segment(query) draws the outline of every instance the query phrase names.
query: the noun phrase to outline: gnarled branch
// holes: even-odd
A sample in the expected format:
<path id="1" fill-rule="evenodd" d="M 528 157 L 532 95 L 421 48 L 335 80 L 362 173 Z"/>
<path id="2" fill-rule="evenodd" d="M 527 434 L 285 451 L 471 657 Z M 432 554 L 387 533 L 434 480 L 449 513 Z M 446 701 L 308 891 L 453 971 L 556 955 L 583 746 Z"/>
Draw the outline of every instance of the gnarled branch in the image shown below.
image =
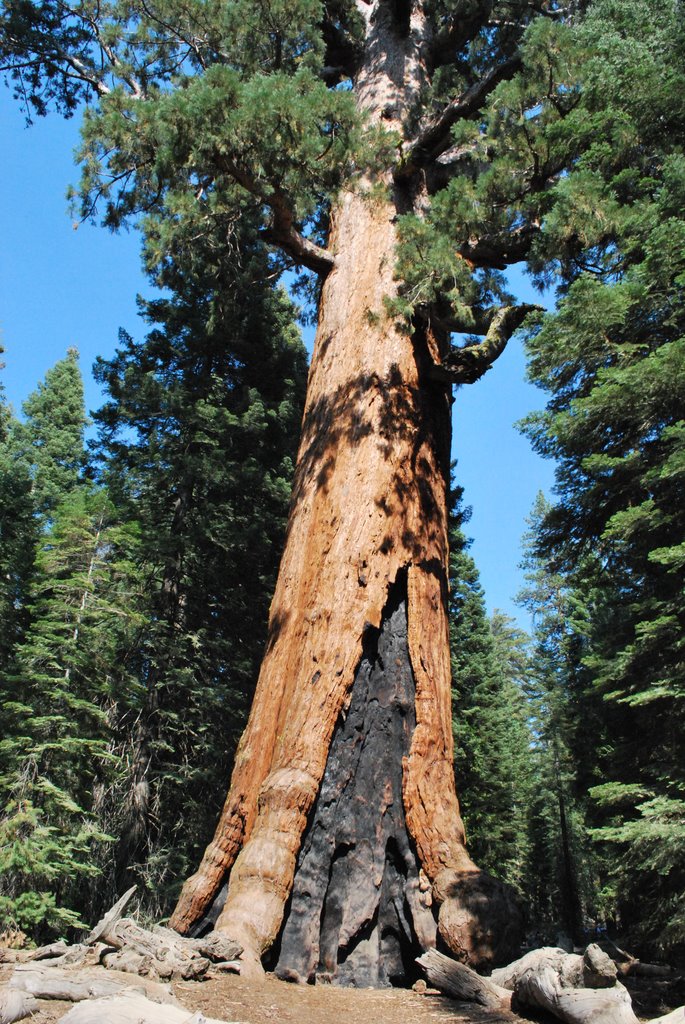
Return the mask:
<path id="1" fill-rule="evenodd" d="M 296 229 L 294 215 L 283 193 L 276 187 L 269 194 L 265 194 L 248 170 L 226 156 L 220 154 L 215 157 L 217 165 L 247 191 L 256 197 L 271 210 L 272 223 L 261 232 L 263 239 L 270 244 L 278 246 L 297 263 L 322 276 L 327 275 L 334 266 L 334 258 L 330 252 L 308 239 Z"/>
<path id="2" fill-rule="evenodd" d="M 532 304 L 519 304 L 511 306 L 502 306 L 495 310 L 491 318 L 484 340 L 476 344 L 454 349 L 449 352 L 440 363 L 434 363 L 430 373 L 432 379 L 445 384 L 468 384 L 476 382 L 485 374 L 504 351 L 509 340 L 513 334 L 521 325 L 528 314 L 534 311 L 541 311 L 542 307 Z"/>

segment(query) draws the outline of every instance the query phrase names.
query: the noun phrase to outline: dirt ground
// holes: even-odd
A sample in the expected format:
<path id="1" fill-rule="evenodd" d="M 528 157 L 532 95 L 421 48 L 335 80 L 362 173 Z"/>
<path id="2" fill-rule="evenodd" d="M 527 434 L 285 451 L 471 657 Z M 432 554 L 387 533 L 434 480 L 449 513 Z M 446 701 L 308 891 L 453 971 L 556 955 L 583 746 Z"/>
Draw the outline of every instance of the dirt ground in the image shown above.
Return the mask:
<path id="1" fill-rule="evenodd" d="M 186 1005 L 222 1020 L 244 1024 L 345 1024 L 475 1024 L 498 1024 L 507 1021 L 523 1023 L 523 1019 L 512 1014 L 496 1013 L 465 1004 L 460 1004 L 436 994 L 419 994 L 411 990 L 395 989 L 380 990 L 339 988 L 327 985 L 305 986 L 288 984 L 268 976 L 258 983 L 248 982 L 233 975 L 204 983 L 181 982 L 173 986 L 177 997 Z"/>
<path id="2" fill-rule="evenodd" d="M 190 1013 L 201 1011 L 204 1015 L 235 1024 L 534 1024 L 529 1019 L 503 1011 L 486 1010 L 473 1004 L 458 1003 L 429 990 L 426 994 L 400 989 L 348 989 L 322 985 L 316 986 L 287 984 L 269 975 L 258 981 L 248 980 L 233 974 L 222 974 L 199 982 L 176 981 L 172 986 L 177 999 Z M 649 1018 L 678 1005 L 665 999 L 653 982 L 632 991 L 635 1009 L 640 1017 Z M 32 1024 L 56 1024 L 74 1004 L 68 1002 L 40 1000 L 38 1012 L 31 1018 Z M 0 989 L 8 980 L 14 965 L 0 963 Z M 543 1017 L 535 1017 L 537 1024 L 542 1024 Z M 543 1021 L 552 1022 L 552 1018 L 545 1017 Z"/>
<path id="3" fill-rule="evenodd" d="M 178 1000 L 191 1012 L 200 1011 L 207 1016 L 238 1024 L 507 1024 L 530 1024 L 520 1017 L 512 1014 L 488 1011 L 470 1004 L 461 1004 L 436 994 L 419 994 L 413 991 L 400 989 L 370 990 L 345 989 L 329 986 L 301 986 L 284 983 L 268 975 L 260 981 L 242 979 L 236 975 L 229 974 L 198 982 L 175 982 L 172 987 Z M 38 1012 L 30 1019 L 33 1024 L 55 1024 L 66 1014 L 73 1004 L 67 1002 L 40 1000 Z M 9 964 L 0 967 L 0 986 L 6 983 L 11 972 Z"/>

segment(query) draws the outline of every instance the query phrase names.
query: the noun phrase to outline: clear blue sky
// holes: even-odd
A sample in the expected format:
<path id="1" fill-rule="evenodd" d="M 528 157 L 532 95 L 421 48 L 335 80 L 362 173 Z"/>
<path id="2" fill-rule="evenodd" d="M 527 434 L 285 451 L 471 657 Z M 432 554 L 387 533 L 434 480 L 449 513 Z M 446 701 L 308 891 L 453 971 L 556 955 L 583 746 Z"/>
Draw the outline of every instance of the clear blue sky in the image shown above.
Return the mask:
<path id="1" fill-rule="evenodd" d="M 16 410 L 49 369 L 73 345 L 80 351 L 88 409 L 97 408 L 101 398 L 89 372 L 96 356 L 113 354 L 120 326 L 138 337 L 144 329 L 136 310 L 136 294 L 149 294 L 151 289 L 139 269 L 139 241 L 134 232 L 114 235 L 97 226 L 71 224 L 65 195 L 68 185 L 79 180 L 72 154 L 78 140 L 77 117 L 67 123 L 55 115 L 38 120 L 29 128 L 7 89 L 0 88 L 0 134 L 3 152 L 0 206 L 0 337 L 5 348 L 3 378 L 8 399 Z M 474 514 L 467 528 L 490 610 L 500 607 L 526 625 L 526 617 L 512 602 L 523 581 L 518 566 L 521 557 L 520 539 L 537 491 L 551 488 L 552 466 L 536 457 L 513 424 L 526 413 L 543 405 L 544 396 L 525 381 L 525 363 L 520 343 L 513 341 L 495 366 L 477 385 L 459 389 L 454 407 L 454 456 L 458 461 L 458 478 Z M 539 301 L 522 275 L 513 277 L 519 300 Z"/>

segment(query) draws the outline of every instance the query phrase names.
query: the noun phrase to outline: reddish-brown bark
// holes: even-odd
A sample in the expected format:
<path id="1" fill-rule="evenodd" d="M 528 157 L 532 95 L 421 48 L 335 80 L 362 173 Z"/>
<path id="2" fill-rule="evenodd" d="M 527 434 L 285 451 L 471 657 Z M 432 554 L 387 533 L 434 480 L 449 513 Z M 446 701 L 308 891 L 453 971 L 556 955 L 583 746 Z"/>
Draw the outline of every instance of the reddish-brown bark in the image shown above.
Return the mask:
<path id="1" fill-rule="evenodd" d="M 215 836 L 197 873 L 186 884 L 170 924 L 184 933 L 204 914 L 230 869 L 227 900 L 216 927 L 231 934 L 256 962 L 277 939 L 292 886 L 300 843 L 323 776 L 334 727 L 348 703 L 367 628 L 380 626 L 391 585 L 404 573 L 407 581 L 408 651 L 416 689 L 416 724 L 403 766 L 403 800 L 407 826 L 420 868 L 432 884 L 441 935 L 452 949 L 475 960 L 490 955 L 493 929 L 503 931 L 501 919 L 485 919 L 481 876 L 467 854 L 454 784 L 447 613 L 447 487 L 450 441 L 449 393 L 430 377 L 438 343 L 418 330 L 412 336 L 385 313 L 385 301 L 398 293 L 393 274 L 397 216 L 413 199 L 397 187 L 382 199 L 359 188 L 342 194 L 332 214 L 329 248 L 336 262 L 324 281 L 286 544 L 271 610 L 268 644 L 248 725 L 239 747 L 230 790 Z M 360 104 L 373 116 L 397 124 L 421 81 L 420 22 L 410 38 L 401 39 L 381 16 L 369 28 L 366 59 L 355 85 Z M 493 886 L 494 903 L 508 909 Z"/>

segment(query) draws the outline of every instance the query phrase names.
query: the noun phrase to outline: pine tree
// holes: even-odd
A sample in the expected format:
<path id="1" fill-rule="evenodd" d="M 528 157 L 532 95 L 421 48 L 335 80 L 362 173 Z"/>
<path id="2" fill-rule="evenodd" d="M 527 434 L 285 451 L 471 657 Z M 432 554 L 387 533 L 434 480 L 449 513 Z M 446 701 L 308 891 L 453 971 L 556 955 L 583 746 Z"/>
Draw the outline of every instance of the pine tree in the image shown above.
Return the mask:
<path id="1" fill-rule="evenodd" d="M 117 834 L 115 886 L 138 881 L 152 913 L 169 913 L 169 899 L 206 844 L 253 691 L 264 642 L 269 600 L 283 537 L 304 387 L 305 353 L 294 321 L 295 309 L 280 289 L 262 287 L 272 272 L 257 250 L 241 264 L 222 243 L 232 231 L 247 236 L 247 227 L 209 219 L 204 234 L 189 244 L 186 227 L 151 219 L 146 226 L 147 265 L 152 278 L 170 296 L 141 304 L 141 314 L 152 329 L 141 342 L 123 333 L 114 359 L 97 361 L 96 376 L 110 399 L 97 414 L 104 476 L 124 518 L 136 523 L 140 539 L 134 559 L 144 578 L 148 620 L 125 655 L 136 682 L 130 695 L 119 693 L 117 748 L 131 770 L 109 794 L 107 815 Z"/>
<path id="2" fill-rule="evenodd" d="M 116 578 L 115 552 L 120 545 L 112 528 L 113 510 L 105 492 L 87 483 L 78 472 L 85 462 L 82 435 L 85 420 L 82 383 L 74 352 L 46 375 L 46 380 L 26 403 L 27 423 L 14 423 L 5 447 L 12 509 L 24 512 L 10 527 L 22 546 L 9 545 L 13 605 L 16 622 L 0 677 L 0 849 L 0 915 L 4 922 L 30 931 L 37 940 L 80 923 L 79 913 L 87 910 L 85 880 L 98 874 L 99 849 L 108 841 L 93 814 L 96 793 L 116 774 L 116 761 L 109 747 L 108 708 L 113 698 L 112 673 L 121 673 L 112 639 L 121 633 L 126 610 L 122 601 L 104 611 L 102 590 Z"/>
<path id="3" fill-rule="evenodd" d="M 39 513 L 48 517 L 60 501 L 77 486 L 85 464 L 84 433 L 86 423 L 82 377 L 78 365 L 78 351 L 72 348 L 68 350 L 66 357 L 48 371 L 44 380 L 23 404 L 24 421 L 15 427 L 16 442 L 23 450 L 24 458 L 32 467 L 34 486 L 34 500 Z"/>
<path id="4" fill-rule="evenodd" d="M 484 596 L 478 572 L 462 533 L 456 529 L 452 535 L 450 606 L 453 684 L 453 725 L 455 737 L 455 769 L 470 849 L 482 866 L 511 884 L 521 893 L 524 887 L 526 828 L 526 815 L 530 766 L 530 735 L 527 727 L 525 701 L 521 688 L 520 659 L 526 636 L 499 613 L 494 620 L 495 633 L 486 613 Z"/>
<path id="5" fill-rule="evenodd" d="M 490 627 L 494 643 L 494 652 L 498 675 L 502 681 L 502 704 L 507 713 L 505 725 L 507 759 L 509 771 L 511 830 L 515 836 L 509 852 L 507 880 L 523 895 L 527 903 L 531 880 L 537 867 L 530 855 L 528 825 L 533 789 L 537 782 L 534 775 L 535 765 L 533 754 L 529 691 L 530 661 L 530 637 L 512 618 L 496 608 L 490 619 Z"/>
<path id="6" fill-rule="evenodd" d="M 37 533 L 30 467 L 23 457 L 15 440 L 16 420 L 4 400 L 4 393 L 0 388 L 0 621 L 2 625 L 0 632 L 0 674 L 4 675 L 9 669 L 15 648 L 22 638 L 27 619 L 26 602 L 34 556 Z"/>
<path id="7" fill-rule="evenodd" d="M 681 902 L 685 853 L 682 819 L 685 778 L 680 748 L 684 709 L 683 614 L 683 400 L 683 292 L 685 224 L 683 220 L 683 22 L 677 5 L 622 1 L 592 5 L 584 32 L 593 34 L 596 53 L 585 68 L 588 111 L 577 127 L 595 138 L 582 161 L 582 186 L 556 215 L 558 237 L 594 232 L 592 260 L 561 263 L 564 297 L 556 316 L 548 316 L 530 343 L 532 377 L 550 393 L 547 412 L 529 420 L 528 430 L 538 450 L 558 461 L 556 506 L 546 514 L 539 543 L 564 577 L 566 587 L 582 595 L 591 611 L 583 665 L 590 678 L 586 694 L 609 741 L 594 752 L 593 769 L 586 781 L 597 803 L 592 822 L 614 868 L 612 886 L 626 940 L 656 950 L 682 943 L 685 933 Z"/>
<path id="8" fill-rule="evenodd" d="M 107 731 L 104 704 L 104 681 L 93 669 L 90 604 L 101 568 L 104 516 L 102 497 L 80 487 L 53 510 L 54 521 L 38 552 L 31 598 L 31 624 L 15 655 L 15 674 L 5 679 L 1 715 L 6 728 L 0 746 L 3 813 L 0 826 L 3 836 L 2 913 L 40 936 L 46 928 L 58 928 L 79 923 L 73 901 L 78 901 L 79 876 L 93 874 L 92 846 L 105 838 L 89 816 L 94 780 L 105 773 L 107 758 Z"/>
<path id="9" fill-rule="evenodd" d="M 602 738 L 595 732 L 588 737 L 586 709 L 581 700 L 582 682 L 582 624 L 586 617 L 574 605 L 574 597 L 561 577 L 538 551 L 539 531 L 550 506 L 541 494 L 537 497 L 524 541 L 527 584 L 517 599 L 530 612 L 533 623 L 533 641 L 527 685 L 533 736 L 533 760 L 535 780 L 529 814 L 529 824 L 532 890 L 531 897 L 532 917 L 545 927 L 560 927 L 576 941 L 581 941 L 593 904 L 593 866 L 589 851 L 585 810 L 579 778 L 583 773 L 585 756 L 592 757 Z"/>

